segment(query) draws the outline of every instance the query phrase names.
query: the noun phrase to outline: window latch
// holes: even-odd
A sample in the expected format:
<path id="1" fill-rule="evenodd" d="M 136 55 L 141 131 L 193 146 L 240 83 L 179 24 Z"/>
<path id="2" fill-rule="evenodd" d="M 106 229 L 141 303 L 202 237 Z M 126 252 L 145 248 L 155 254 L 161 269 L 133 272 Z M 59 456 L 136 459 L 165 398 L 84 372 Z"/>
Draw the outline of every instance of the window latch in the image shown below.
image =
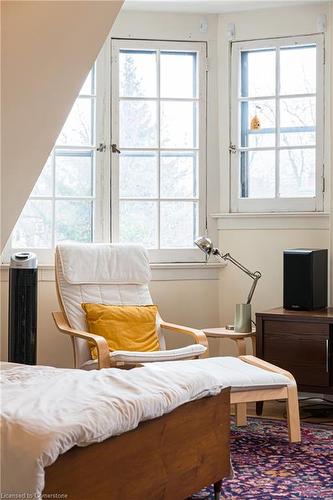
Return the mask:
<path id="1" fill-rule="evenodd" d="M 229 148 L 229 152 L 233 154 L 236 154 L 237 153 L 237 149 L 236 145 L 230 144 Z"/>
<path id="2" fill-rule="evenodd" d="M 96 151 L 101 152 L 105 152 L 106 150 L 106 144 L 102 143 L 101 144 L 100 142 L 98 147 L 96 147 Z"/>
<path id="3" fill-rule="evenodd" d="M 98 147 L 96 147 L 96 151 L 101 152 L 105 152 L 107 148 L 107 147 L 105 143 L 99 143 Z M 111 149 L 112 153 L 116 153 L 120 154 L 121 152 L 117 147 L 117 145 L 115 144 L 111 144 Z"/>

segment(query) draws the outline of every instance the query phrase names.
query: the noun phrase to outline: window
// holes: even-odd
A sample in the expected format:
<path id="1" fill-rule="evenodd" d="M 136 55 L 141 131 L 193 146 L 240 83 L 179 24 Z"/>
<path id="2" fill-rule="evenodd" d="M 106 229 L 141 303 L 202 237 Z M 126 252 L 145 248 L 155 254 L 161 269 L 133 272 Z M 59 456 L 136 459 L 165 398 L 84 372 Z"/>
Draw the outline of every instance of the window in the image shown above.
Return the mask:
<path id="1" fill-rule="evenodd" d="M 322 35 L 248 42 L 232 43 L 232 91 L 231 114 L 231 143 L 230 147 L 232 196 L 231 204 L 233 212 L 316 211 L 323 210 L 323 48 Z"/>
<path id="2" fill-rule="evenodd" d="M 91 70 L 76 100 L 52 151 L 12 233 L 11 244 L 13 250 L 24 248 L 37 250 L 42 261 L 49 256 L 51 250 L 58 241 L 69 239 L 84 242 L 88 242 L 94 240 L 95 186 L 95 148 L 94 143 L 95 131 L 95 69 Z"/>
<path id="3" fill-rule="evenodd" d="M 141 243 L 150 249 L 152 260 L 197 260 L 199 256 L 193 246 L 193 241 L 205 226 L 205 206 L 204 202 L 205 182 L 205 73 L 204 65 L 205 44 L 173 42 L 147 42 L 115 40 L 113 44 L 112 72 L 113 76 L 112 109 L 112 137 L 122 153 L 112 157 L 113 187 L 112 193 L 113 221 L 113 238 L 119 242 Z"/>
<path id="4" fill-rule="evenodd" d="M 206 47 L 204 43 L 112 40 L 111 83 L 109 78 L 110 44 L 106 46 L 84 84 L 75 102 L 50 156 L 13 231 L 8 254 L 23 248 L 37 252 L 41 263 L 52 263 L 54 246 L 60 240 L 73 240 L 82 242 L 101 241 L 140 243 L 148 247 L 152 262 L 203 261 L 202 253 L 194 247 L 193 241 L 206 226 L 206 202 L 205 198 L 206 172 L 205 167 L 206 149 L 206 76 L 205 59 Z"/>

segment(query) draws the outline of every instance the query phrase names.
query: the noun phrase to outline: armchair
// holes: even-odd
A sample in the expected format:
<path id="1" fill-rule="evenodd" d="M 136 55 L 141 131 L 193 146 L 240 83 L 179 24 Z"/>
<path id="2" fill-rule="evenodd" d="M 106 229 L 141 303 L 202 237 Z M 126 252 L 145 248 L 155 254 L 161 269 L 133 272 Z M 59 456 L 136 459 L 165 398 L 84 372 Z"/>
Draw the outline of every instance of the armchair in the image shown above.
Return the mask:
<path id="1" fill-rule="evenodd" d="M 161 351 L 148 352 L 118 351 L 110 352 L 106 339 L 102 336 L 88 332 L 84 312 L 81 306 L 82 302 L 99 303 L 109 305 L 148 305 L 152 303 L 148 285 L 151 278 L 151 274 L 147 252 L 140 246 L 134 245 L 128 246 L 104 244 L 91 244 L 61 243 L 56 247 L 55 265 L 57 293 L 61 311 L 52 313 L 56 325 L 60 331 L 70 336 L 72 341 L 75 367 L 88 370 L 115 367 L 130 367 L 141 363 L 193 359 L 205 356 L 208 348 L 207 338 L 202 331 L 192 328 L 165 322 L 157 315 L 157 332 Z M 172 333 L 180 333 L 192 337 L 194 344 L 178 349 L 166 350 L 164 331 Z M 92 359 L 88 345 L 88 340 L 96 346 L 98 356 L 97 360 Z"/>

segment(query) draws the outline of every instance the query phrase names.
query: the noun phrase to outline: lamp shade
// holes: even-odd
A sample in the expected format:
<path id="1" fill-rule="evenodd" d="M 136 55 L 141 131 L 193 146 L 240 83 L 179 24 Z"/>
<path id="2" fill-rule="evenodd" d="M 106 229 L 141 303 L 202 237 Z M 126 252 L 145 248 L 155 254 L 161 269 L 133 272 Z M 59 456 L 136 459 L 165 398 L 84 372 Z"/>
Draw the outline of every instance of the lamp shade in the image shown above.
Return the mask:
<path id="1" fill-rule="evenodd" d="M 213 249 L 213 245 L 212 241 L 208 238 L 204 236 L 197 238 L 194 242 L 198 247 L 201 250 L 208 255 L 210 255 Z"/>

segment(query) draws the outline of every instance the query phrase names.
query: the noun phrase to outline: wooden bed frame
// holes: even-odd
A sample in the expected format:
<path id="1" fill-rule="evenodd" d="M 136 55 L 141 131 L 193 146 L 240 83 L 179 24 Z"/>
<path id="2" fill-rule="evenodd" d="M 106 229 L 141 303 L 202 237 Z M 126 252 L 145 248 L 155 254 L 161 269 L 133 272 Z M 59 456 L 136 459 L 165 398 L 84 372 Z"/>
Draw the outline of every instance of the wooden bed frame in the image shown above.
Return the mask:
<path id="1" fill-rule="evenodd" d="M 75 447 L 59 457 L 55 463 L 45 469 L 45 487 L 42 494 L 66 494 L 68 500 L 183 500 L 214 482 L 215 498 L 220 498 L 222 479 L 230 474 L 229 436 L 230 432 L 230 388 L 225 388 L 219 395 L 208 397 L 188 403 L 161 417 L 140 424 L 137 429 L 83 448 Z"/>

